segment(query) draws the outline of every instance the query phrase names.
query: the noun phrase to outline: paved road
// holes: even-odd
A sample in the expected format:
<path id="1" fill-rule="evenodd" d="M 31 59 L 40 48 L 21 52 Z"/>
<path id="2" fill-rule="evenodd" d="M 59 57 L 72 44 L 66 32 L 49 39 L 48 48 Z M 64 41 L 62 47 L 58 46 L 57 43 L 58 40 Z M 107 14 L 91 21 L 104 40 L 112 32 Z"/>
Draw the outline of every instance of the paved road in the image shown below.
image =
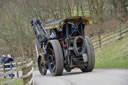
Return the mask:
<path id="1" fill-rule="evenodd" d="M 128 85 L 128 69 L 96 69 L 92 72 L 86 73 L 82 73 L 80 70 L 76 69 L 71 72 L 64 72 L 62 76 L 56 76 L 56 77 L 51 75 L 48 71 L 48 74 L 45 76 L 41 76 L 39 72 L 38 71 L 34 71 L 34 80 L 36 84 L 37 85 Z"/>

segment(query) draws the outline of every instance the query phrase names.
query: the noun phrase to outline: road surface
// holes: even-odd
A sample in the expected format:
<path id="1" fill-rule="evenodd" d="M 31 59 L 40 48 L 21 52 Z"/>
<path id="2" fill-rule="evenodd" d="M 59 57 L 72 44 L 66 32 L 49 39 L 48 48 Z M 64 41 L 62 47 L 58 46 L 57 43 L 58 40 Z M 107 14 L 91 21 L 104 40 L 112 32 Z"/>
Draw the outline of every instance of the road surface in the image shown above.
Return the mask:
<path id="1" fill-rule="evenodd" d="M 53 76 L 48 72 L 46 76 L 39 75 L 41 74 L 37 71 L 34 71 L 34 81 L 36 85 L 128 85 L 128 69 L 94 69 L 93 72 L 86 73 L 82 73 L 80 70 L 76 69 L 72 70 L 72 72 L 64 72 L 62 76 Z"/>

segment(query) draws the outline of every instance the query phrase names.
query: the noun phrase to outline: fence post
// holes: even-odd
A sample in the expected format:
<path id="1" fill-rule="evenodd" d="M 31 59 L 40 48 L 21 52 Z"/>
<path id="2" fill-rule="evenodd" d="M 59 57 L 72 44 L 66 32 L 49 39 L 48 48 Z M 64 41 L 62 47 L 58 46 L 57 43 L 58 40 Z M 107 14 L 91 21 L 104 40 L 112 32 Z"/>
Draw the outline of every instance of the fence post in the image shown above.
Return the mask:
<path id="1" fill-rule="evenodd" d="M 12 62 L 10 62 L 10 70 L 12 70 Z M 11 79 L 13 79 L 13 74 L 11 72 Z"/>
<path id="2" fill-rule="evenodd" d="M 22 70 L 22 75 L 24 76 L 25 75 L 32 70 L 32 65 L 28 67 L 23 67 Z M 23 81 L 24 85 L 28 84 L 28 82 L 32 79 L 33 75 L 32 73 L 31 75 L 23 78 Z M 32 85 L 33 84 L 33 80 L 31 84 Z M 31 62 L 31 61 L 30 60 L 30 62 Z"/>
<path id="3" fill-rule="evenodd" d="M 102 33 L 98 32 L 99 44 L 99 48 L 101 48 L 101 34 Z"/>
<path id="4" fill-rule="evenodd" d="M 120 31 L 118 32 L 120 32 L 120 36 L 119 39 L 123 38 L 122 37 L 122 29 L 120 27 Z"/>
<path id="5" fill-rule="evenodd" d="M 18 78 L 19 78 L 19 74 L 18 70 L 16 71 L 17 77 Z M 16 70 L 18 67 L 18 65 L 16 61 Z"/>
<path id="6" fill-rule="evenodd" d="M 39 55 L 38 51 L 38 48 L 36 42 L 35 44 L 36 54 L 38 58 L 38 53 Z"/>
<path id="7" fill-rule="evenodd" d="M 3 73 L 5 73 L 5 63 L 3 61 Z M 7 76 L 4 76 L 4 80 L 6 77 Z"/>

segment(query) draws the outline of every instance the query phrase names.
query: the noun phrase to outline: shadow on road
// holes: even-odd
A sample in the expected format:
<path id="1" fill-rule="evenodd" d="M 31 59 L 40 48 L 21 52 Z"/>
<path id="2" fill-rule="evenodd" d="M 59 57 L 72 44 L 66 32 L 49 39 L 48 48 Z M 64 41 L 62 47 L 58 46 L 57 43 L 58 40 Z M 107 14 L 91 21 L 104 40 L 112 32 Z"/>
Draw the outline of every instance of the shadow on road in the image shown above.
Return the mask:
<path id="1" fill-rule="evenodd" d="M 78 70 L 74 70 L 70 72 L 62 72 L 64 73 L 60 76 L 65 76 L 78 75 L 83 75 L 84 74 L 85 75 L 91 73 L 91 74 L 96 72 L 97 71 L 87 72 L 83 72 Z"/>
<path id="2" fill-rule="evenodd" d="M 90 73 L 93 74 L 91 73 L 96 73 L 96 71 L 88 72 L 82 72 L 78 70 L 74 70 L 70 72 L 65 72 L 65 70 L 61 76 L 68 76 L 77 75 L 83 75 L 84 74 L 85 75 Z M 46 77 L 56 77 L 51 75 L 53 74 L 50 73 L 49 73 L 44 76 Z M 55 76 L 57 77 L 61 77 L 59 76 Z"/>
<path id="3" fill-rule="evenodd" d="M 93 74 L 100 73 L 104 73 L 104 70 L 100 69 L 94 70 L 91 72 L 83 72 L 77 69 L 75 69 L 70 72 L 66 72 L 65 70 L 61 76 L 73 76 L 72 75 L 74 76 L 75 75 L 84 75 Z M 54 76 L 52 76 L 52 75 L 48 70 L 48 73 L 44 76 L 42 77 L 56 77 Z M 38 73 L 39 75 L 37 76 L 43 76 L 41 75 L 40 75 L 39 71 Z M 61 77 L 60 76 L 56 76 L 57 77 Z M 106 71 L 106 70 L 105 69 L 105 71 Z"/>

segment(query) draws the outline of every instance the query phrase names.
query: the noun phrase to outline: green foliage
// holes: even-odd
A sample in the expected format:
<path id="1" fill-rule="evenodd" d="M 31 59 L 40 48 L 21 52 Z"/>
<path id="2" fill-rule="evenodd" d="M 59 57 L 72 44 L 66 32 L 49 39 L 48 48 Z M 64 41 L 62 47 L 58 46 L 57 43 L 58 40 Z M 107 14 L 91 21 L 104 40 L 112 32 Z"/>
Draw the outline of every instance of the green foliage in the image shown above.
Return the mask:
<path id="1" fill-rule="evenodd" d="M 96 51 L 96 66 L 94 67 L 99 68 L 128 68 L 128 49 L 127 45 L 128 47 L 128 41 L 127 43 L 128 39 L 128 38 L 124 38 L 124 39 L 116 41 L 116 42 L 104 47 L 104 48 L 97 50 Z"/>

